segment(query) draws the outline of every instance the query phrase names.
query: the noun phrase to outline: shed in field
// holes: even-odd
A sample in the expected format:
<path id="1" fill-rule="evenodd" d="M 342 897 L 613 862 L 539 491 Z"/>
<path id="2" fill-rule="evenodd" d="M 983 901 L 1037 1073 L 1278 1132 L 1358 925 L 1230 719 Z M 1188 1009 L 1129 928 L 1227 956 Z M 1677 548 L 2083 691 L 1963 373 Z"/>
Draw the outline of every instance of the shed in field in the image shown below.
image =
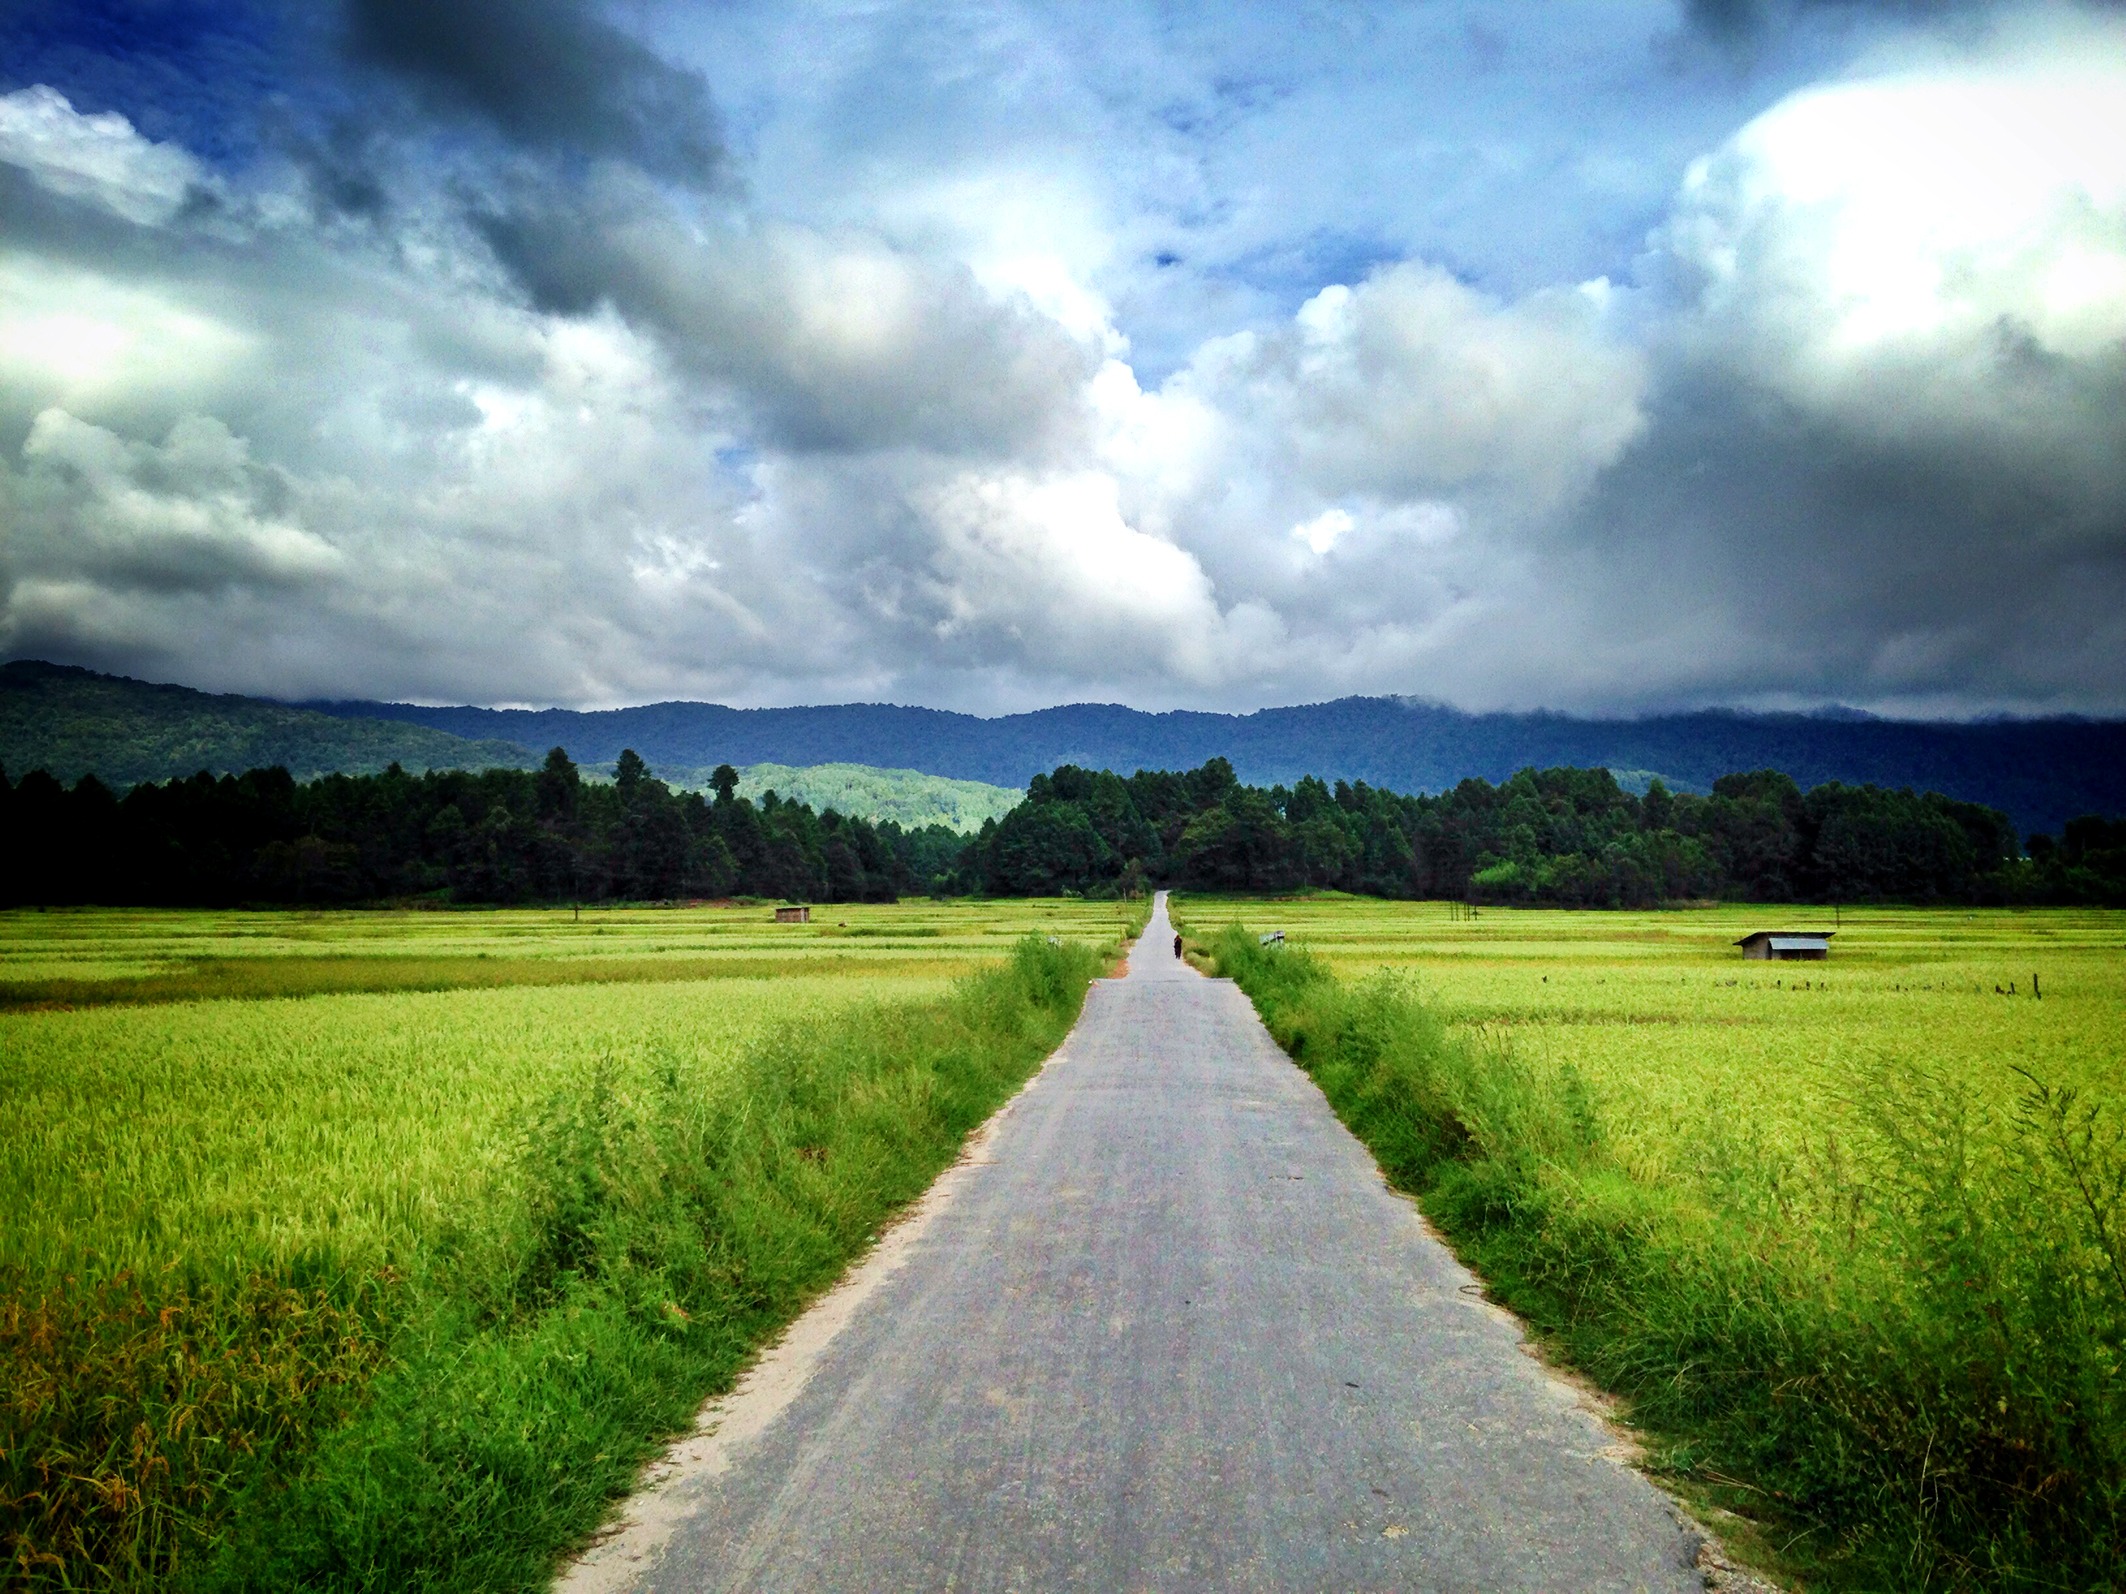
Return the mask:
<path id="1" fill-rule="evenodd" d="M 1818 961 L 1827 959 L 1830 939 L 1836 932 L 1779 930 L 1754 932 L 1733 943 L 1743 949 L 1745 958 L 1756 960 L 1807 960 Z"/>
<path id="2" fill-rule="evenodd" d="M 780 906 L 775 909 L 775 920 L 779 923 L 805 923 L 810 921 L 810 906 Z"/>

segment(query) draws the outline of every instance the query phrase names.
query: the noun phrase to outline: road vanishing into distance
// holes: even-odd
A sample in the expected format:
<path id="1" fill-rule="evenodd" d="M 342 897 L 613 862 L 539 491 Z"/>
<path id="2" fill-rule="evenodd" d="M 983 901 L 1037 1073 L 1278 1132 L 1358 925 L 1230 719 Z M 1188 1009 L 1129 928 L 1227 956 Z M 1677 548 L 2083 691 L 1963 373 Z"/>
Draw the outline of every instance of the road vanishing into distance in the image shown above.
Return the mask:
<path id="1" fill-rule="evenodd" d="M 566 1590 L 1468 1590 L 1700 1590 L 1699 1541 L 1662 1494 L 1618 1458 L 1616 1434 L 1528 1353 L 1513 1322 L 1494 1308 L 1267 1034 L 1240 990 L 1175 960 L 1163 892 L 1124 978 L 1096 983 L 1067 1043 L 914 1212 L 725 1399 L 631 1502 L 621 1527 L 563 1575 Z"/>

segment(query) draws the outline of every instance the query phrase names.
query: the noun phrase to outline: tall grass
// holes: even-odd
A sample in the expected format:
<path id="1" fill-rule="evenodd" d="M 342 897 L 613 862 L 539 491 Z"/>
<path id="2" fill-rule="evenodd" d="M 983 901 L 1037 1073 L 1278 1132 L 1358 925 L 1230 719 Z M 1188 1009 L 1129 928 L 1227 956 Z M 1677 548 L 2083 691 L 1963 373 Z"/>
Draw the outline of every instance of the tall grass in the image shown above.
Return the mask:
<path id="1" fill-rule="evenodd" d="M 958 981 L 941 1000 L 855 1004 L 775 1025 L 710 1082 L 684 1069 L 605 1065 L 575 1072 L 517 1117 L 490 1189 L 511 1195 L 506 1214 L 443 1213 L 405 1267 L 314 1239 L 263 1273 L 232 1279 L 181 1267 L 104 1274 L 0 1273 L 0 1510 L 10 1583 L 30 1587 L 510 1589 L 543 1585 L 560 1550 L 588 1534 L 646 1457 L 856 1253 L 892 1211 L 918 1193 L 1067 1031 L 1105 951 L 1029 935 L 1006 963 Z"/>
<path id="2" fill-rule="evenodd" d="M 2027 1073 L 2005 1107 L 1956 1076 L 1886 1069 L 1855 1078 L 1841 1125 L 1799 1149 L 1753 1137 L 1746 1122 L 1709 1115 L 1701 1129 L 1695 1181 L 1658 1181 L 1635 1171 L 1576 1071 L 1525 1067 L 1506 1045 L 1451 1036 L 1405 976 L 1382 975 L 1348 986 L 1303 949 L 1268 949 L 1230 925 L 1209 946 L 1216 965 L 1245 989 L 1280 1043 L 1504 1300 L 1528 1317 L 1564 1357 L 1625 1398 L 1661 1466 L 1692 1491 L 1763 1523 L 1772 1549 L 1817 1585 L 1853 1589 L 2096 1589 L 2126 1586 L 2126 1126 L 2114 1109 Z"/>
<path id="3" fill-rule="evenodd" d="M 383 1361 L 382 1331 L 389 1325 L 375 1281 L 342 1290 L 256 1276 L 225 1287 L 123 1273 L 99 1280 L 68 1277 L 31 1289 L 18 1280 L 0 1280 L 0 1370 L 6 1389 L 0 1416 L 0 1521 L 6 1524 L 7 1586 L 155 1586 L 191 1570 L 225 1509 L 230 1485 L 275 1457 L 297 1451 L 345 1411 L 354 1393 Z"/>

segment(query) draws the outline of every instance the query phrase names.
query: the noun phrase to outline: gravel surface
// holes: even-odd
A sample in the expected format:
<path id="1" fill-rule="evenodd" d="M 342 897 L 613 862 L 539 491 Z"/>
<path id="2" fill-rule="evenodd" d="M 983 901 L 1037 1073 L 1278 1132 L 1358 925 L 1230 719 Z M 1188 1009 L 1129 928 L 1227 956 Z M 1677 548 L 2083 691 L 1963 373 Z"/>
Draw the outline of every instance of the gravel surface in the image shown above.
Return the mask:
<path id="1" fill-rule="evenodd" d="M 1624 1464 L 1616 1434 L 1529 1354 L 1519 1333 L 1382 1177 L 1306 1078 L 1278 1051 L 1240 992 L 1175 960 L 1163 894 L 1124 978 L 1097 983 L 1072 1038 L 924 1203 L 673 1454 L 616 1530 L 563 1578 L 569 1590 L 1703 1590 L 1700 1538 L 1651 1484 Z"/>

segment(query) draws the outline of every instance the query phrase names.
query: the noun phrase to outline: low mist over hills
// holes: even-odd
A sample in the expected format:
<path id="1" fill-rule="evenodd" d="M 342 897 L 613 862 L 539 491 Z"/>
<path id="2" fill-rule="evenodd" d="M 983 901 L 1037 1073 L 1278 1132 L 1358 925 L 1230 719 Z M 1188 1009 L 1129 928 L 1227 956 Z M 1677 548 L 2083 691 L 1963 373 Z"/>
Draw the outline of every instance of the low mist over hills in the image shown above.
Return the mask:
<path id="1" fill-rule="evenodd" d="M 695 784 L 716 764 L 786 766 L 815 778 L 800 782 L 783 770 L 758 782 L 866 814 L 887 798 L 871 776 L 819 774 L 818 765 L 858 765 L 1019 789 L 1034 775 L 1068 762 L 1129 773 L 1141 768 L 1185 769 L 1224 755 L 1245 782 L 1289 784 L 1307 773 L 1414 792 L 1443 790 L 1472 775 L 1500 781 L 1524 766 L 1608 767 L 1634 787 L 1657 775 L 1677 790 L 1705 790 L 1720 774 L 1771 767 L 1808 786 L 1831 780 L 1929 789 L 2004 809 L 2024 831 L 2054 831 L 2079 813 L 2126 814 L 2126 722 L 2067 719 L 1950 723 L 1888 721 L 1847 714 L 1772 715 L 1708 712 L 1611 721 L 1542 714 L 1471 714 L 1400 698 L 1359 698 L 1239 715 L 1192 712 L 1148 713 L 1114 705 L 1073 705 L 990 719 L 939 710 L 870 704 L 755 710 L 679 701 L 611 711 L 513 710 L 357 702 L 289 704 L 134 681 L 26 660 L 0 667 L 0 763 L 13 775 L 42 766 L 66 781 L 92 770 L 111 784 L 282 763 L 299 777 L 384 768 L 529 767 L 556 744 L 589 770 L 608 766 L 629 746 L 674 783 Z M 950 823 L 979 823 L 982 793 L 958 792 Z"/>

